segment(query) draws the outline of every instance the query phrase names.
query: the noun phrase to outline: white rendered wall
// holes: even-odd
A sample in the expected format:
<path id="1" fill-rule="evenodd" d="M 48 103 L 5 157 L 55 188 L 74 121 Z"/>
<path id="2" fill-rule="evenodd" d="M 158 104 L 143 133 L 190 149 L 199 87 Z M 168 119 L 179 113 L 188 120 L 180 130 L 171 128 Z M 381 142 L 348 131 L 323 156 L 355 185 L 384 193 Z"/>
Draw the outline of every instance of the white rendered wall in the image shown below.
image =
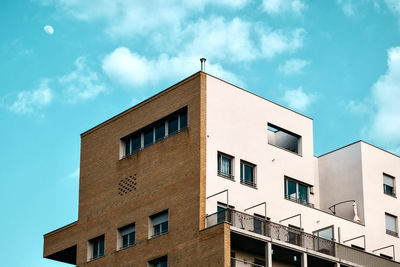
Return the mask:
<path id="1" fill-rule="evenodd" d="M 267 215 L 274 222 L 278 222 L 283 219 L 301 213 L 302 226 L 306 232 L 311 232 L 328 226 L 335 225 L 335 239 L 338 240 L 338 227 L 340 227 L 342 240 L 364 234 L 364 226 L 350 221 L 344 220 L 327 213 L 284 199 L 284 175 L 314 186 L 315 194 L 309 196 L 310 202 L 319 205 L 319 192 L 317 174 L 318 174 L 317 161 L 313 154 L 313 143 L 312 120 L 213 77 L 207 74 L 207 165 L 206 196 L 210 196 L 218 192 L 229 189 L 229 205 L 233 205 L 238 210 L 243 211 L 249 207 L 267 201 Z M 268 144 L 268 136 L 267 123 L 271 123 L 301 136 L 302 148 L 302 157 L 293 153 Z M 218 151 L 234 156 L 234 168 L 235 182 L 217 175 L 217 155 Z M 240 184 L 240 159 L 257 164 L 257 189 Z M 211 214 L 217 211 L 217 201 L 226 203 L 226 193 L 206 200 L 206 213 Z M 282 222 L 282 224 L 299 226 L 301 220 L 297 217 L 290 220 Z M 264 215 L 264 206 L 253 209 L 245 212 L 250 214 L 255 213 Z"/>
<path id="2" fill-rule="evenodd" d="M 399 232 L 400 206 L 400 199 L 384 194 L 383 189 L 383 172 L 395 177 L 395 185 L 399 190 L 400 174 L 400 158 L 361 141 L 363 175 L 363 180 L 365 200 L 365 222 L 368 233 L 368 238 L 367 247 L 371 250 L 394 244 L 396 248 L 396 255 L 400 258 L 400 238 L 386 234 L 385 216 L 385 212 L 397 216 L 397 232 Z M 377 252 L 392 256 L 391 248 Z M 396 190 L 394 192 L 400 192 Z"/>
<path id="3" fill-rule="evenodd" d="M 319 172 L 319 189 L 321 197 L 320 200 L 321 209 L 328 211 L 329 207 L 337 203 L 348 200 L 355 200 L 358 208 L 358 215 L 360 218 L 362 223 L 364 223 L 364 200 L 362 180 L 361 151 L 361 143 L 356 143 L 330 153 L 329 153 L 318 158 Z M 350 219 L 350 220 L 354 218 L 354 213 L 352 203 L 344 203 L 336 207 L 336 211 L 337 215 Z"/>

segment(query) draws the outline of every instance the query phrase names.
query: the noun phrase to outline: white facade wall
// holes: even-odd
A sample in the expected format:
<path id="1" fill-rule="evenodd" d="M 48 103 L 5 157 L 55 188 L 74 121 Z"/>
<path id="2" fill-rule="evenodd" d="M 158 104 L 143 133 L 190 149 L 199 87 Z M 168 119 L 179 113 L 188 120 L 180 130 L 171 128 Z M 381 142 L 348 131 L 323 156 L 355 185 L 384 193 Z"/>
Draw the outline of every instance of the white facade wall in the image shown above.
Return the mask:
<path id="1" fill-rule="evenodd" d="M 282 219 L 301 213 L 302 228 L 309 233 L 329 226 L 334 225 L 334 238 L 338 242 L 340 229 L 340 237 L 341 241 L 362 235 L 367 235 L 367 251 L 395 243 L 398 255 L 400 255 L 400 239 L 385 234 L 385 211 L 400 217 L 400 204 L 397 199 L 383 194 L 382 173 L 387 173 L 400 179 L 400 169 L 399 158 L 383 151 L 377 152 L 364 143 L 357 143 L 318 158 L 313 155 L 313 137 L 312 120 L 308 118 L 230 84 L 211 76 L 207 75 L 207 118 L 206 122 L 207 138 L 207 161 L 206 197 L 228 189 L 229 205 L 234 206 L 236 210 L 264 215 L 265 209 L 263 205 L 247 211 L 245 209 L 263 202 L 267 202 L 267 217 L 278 224 Z M 268 122 L 301 136 L 301 155 L 268 144 L 268 136 L 272 134 L 267 127 Z M 315 204 L 315 209 L 284 199 L 284 179 L 285 175 L 314 187 L 314 194 L 309 194 L 309 202 Z M 234 181 L 217 175 L 217 157 L 218 151 L 233 156 L 233 169 Z M 240 184 L 240 159 L 256 165 L 256 188 Z M 351 199 L 356 199 L 362 224 L 352 222 L 353 214 L 351 203 L 337 209 L 338 214 L 350 220 L 331 215 L 327 208 L 338 202 Z M 206 200 L 206 213 L 209 215 L 217 211 L 217 202 L 227 203 L 227 194 L 223 193 Z M 298 216 L 280 223 L 284 225 L 300 226 L 300 220 Z M 348 243 L 363 247 L 363 240 L 359 239 Z M 389 249 L 380 253 L 392 255 Z"/>

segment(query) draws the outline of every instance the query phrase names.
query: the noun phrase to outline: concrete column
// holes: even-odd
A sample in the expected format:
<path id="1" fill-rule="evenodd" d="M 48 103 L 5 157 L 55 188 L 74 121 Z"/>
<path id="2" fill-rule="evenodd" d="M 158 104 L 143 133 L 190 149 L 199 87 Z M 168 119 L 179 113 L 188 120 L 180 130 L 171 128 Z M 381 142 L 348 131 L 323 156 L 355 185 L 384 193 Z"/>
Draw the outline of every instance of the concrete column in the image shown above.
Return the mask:
<path id="1" fill-rule="evenodd" d="M 272 267 L 272 244 L 269 242 L 267 242 L 265 246 L 265 261 L 266 267 Z"/>
<path id="2" fill-rule="evenodd" d="M 306 267 L 308 266 L 307 259 L 307 255 L 306 253 L 302 253 L 301 258 L 301 267 Z"/>
<path id="3" fill-rule="evenodd" d="M 340 263 L 335 263 L 334 267 L 335 266 L 336 267 L 340 267 Z"/>

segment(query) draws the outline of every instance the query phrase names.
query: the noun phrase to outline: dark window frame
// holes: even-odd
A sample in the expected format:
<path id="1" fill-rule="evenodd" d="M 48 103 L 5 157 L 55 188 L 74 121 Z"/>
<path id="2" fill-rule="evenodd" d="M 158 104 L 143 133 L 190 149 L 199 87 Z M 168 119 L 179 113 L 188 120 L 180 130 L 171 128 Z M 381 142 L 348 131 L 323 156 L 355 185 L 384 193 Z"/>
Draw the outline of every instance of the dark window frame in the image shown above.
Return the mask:
<path id="1" fill-rule="evenodd" d="M 128 135 L 120 139 L 121 145 L 121 159 L 126 158 L 132 155 L 145 148 L 163 140 L 168 137 L 178 133 L 188 128 L 188 105 L 152 123 L 135 131 Z M 172 132 L 169 131 L 169 121 L 177 119 L 177 129 Z M 156 127 L 164 127 L 165 133 L 163 137 L 156 137 Z M 149 133 L 152 132 L 152 141 L 148 140 L 145 143 L 145 133 Z M 137 140 L 138 136 L 140 139 L 140 147 L 134 147 L 133 139 Z"/>
<path id="2" fill-rule="evenodd" d="M 244 160 L 240 160 L 240 183 L 251 187 L 253 188 L 257 188 L 256 165 L 257 167 L 257 165 Z M 246 167 L 252 168 L 251 169 L 252 176 L 251 181 L 247 181 L 246 172 Z"/>
<path id="3" fill-rule="evenodd" d="M 219 176 L 233 180 L 234 180 L 234 173 L 233 175 L 234 167 L 234 157 L 225 153 L 221 152 L 218 151 L 217 156 L 217 172 L 218 176 Z M 230 164 L 229 168 L 229 173 L 227 174 L 221 171 L 222 162 L 222 158 L 225 158 L 229 160 Z"/>

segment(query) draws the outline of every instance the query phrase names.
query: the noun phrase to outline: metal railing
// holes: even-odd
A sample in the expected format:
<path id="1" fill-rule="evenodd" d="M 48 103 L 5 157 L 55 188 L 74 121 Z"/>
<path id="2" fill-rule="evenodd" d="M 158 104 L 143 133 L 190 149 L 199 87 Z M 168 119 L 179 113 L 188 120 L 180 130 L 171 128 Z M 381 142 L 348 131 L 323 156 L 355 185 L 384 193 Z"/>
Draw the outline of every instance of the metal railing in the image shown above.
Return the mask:
<path id="1" fill-rule="evenodd" d="M 246 260 L 235 258 L 232 257 L 231 260 L 231 267 L 266 267 L 263 265 L 257 264 Z"/>
<path id="2" fill-rule="evenodd" d="M 250 215 L 245 213 L 230 209 L 226 209 L 210 215 L 206 218 L 207 227 L 223 222 L 227 222 L 238 228 L 242 229 L 266 236 L 271 238 L 289 243 L 319 252 L 333 256 L 335 255 L 335 242 L 312 235 L 299 230 L 299 229 L 289 227 L 268 221 L 262 218 Z"/>
<path id="3" fill-rule="evenodd" d="M 210 215 L 206 217 L 207 228 L 220 223 L 227 222 L 235 227 L 285 242 L 318 252 L 362 265 L 371 266 L 395 266 L 400 267 L 399 263 L 389 259 L 384 258 L 374 254 L 363 251 L 329 240 L 304 232 L 296 228 L 289 227 L 269 221 L 259 217 L 250 215 L 242 212 L 230 209 L 225 209 Z"/>

